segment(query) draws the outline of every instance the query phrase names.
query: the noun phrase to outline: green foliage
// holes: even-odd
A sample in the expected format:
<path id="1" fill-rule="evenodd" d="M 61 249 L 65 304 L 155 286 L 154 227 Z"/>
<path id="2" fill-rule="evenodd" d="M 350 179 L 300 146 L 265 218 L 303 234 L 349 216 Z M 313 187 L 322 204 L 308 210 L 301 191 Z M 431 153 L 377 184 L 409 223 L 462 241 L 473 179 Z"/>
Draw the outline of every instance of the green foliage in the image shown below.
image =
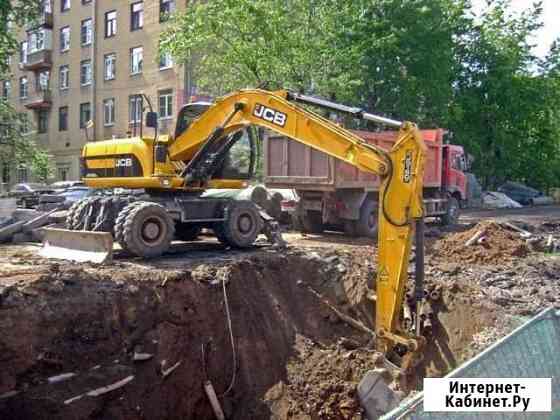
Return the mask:
<path id="1" fill-rule="evenodd" d="M 34 175 L 40 180 L 46 182 L 47 178 L 52 175 L 54 170 L 50 156 L 45 151 L 38 147 L 34 138 L 30 133 L 29 122 L 26 115 L 18 113 L 5 99 L 1 97 L 0 102 L 0 161 L 3 166 L 15 167 L 23 164 L 29 167 Z M 15 31 L 31 22 L 39 16 L 40 2 L 35 0 L 20 0 L 16 1 L 0 0 L 0 27 L 5 29 L 0 32 L 0 80 L 8 80 L 12 77 L 9 72 L 8 58 L 16 54 L 18 47 Z"/>
<path id="2" fill-rule="evenodd" d="M 448 127 L 454 134 L 454 141 L 464 145 L 475 158 L 475 170 L 487 187 L 493 187 L 508 179 L 521 181 L 537 187 L 560 185 L 558 103 L 560 99 L 560 45 L 555 43 L 545 61 L 531 55 L 531 38 L 541 24 L 542 7 L 539 2 L 521 15 L 512 15 L 509 0 L 487 0 L 487 8 L 482 16 L 474 17 L 469 0 L 299 0 L 227 0 L 222 2 L 192 2 L 184 13 L 175 17 L 160 41 L 161 49 L 171 51 L 178 60 L 196 67 L 195 78 L 203 92 L 215 95 L 268 82 L 272 88 L 279 86 L 304 91 L 362 107 L 397 118 L 414 120 L 422 127 Z"/>

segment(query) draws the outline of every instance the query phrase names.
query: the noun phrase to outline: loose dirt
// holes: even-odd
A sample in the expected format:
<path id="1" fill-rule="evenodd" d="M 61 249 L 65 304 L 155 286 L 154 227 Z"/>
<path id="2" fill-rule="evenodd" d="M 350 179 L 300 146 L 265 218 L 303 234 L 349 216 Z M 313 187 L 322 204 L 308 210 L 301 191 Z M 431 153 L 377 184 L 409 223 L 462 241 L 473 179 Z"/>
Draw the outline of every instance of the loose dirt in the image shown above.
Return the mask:
<path id="1" fill-rule="evenodd" d="M 507 228 L 493 221 L 487 222 L 480 222 L 470 229 L 465 231 L 452 234 L 440 241 L 434 248 L 434 257 L 444 260 L 466 263 L 473 263 L 496 264 L 513 260 L 517 258 L 527 256 L 530 250 L 525 240 L 520 235 L 520 233 Z M 478 234 L 480 234 L 478 239 L 468 246 L 467 242 Z"/>
<path id="2" fill-rule="evenodd" d="M 48 261 L 36 257 L 36 247 L 7 246 L 0 249 L 0 419 L 214 419 L 214 414 L 202 387 L 205 380 L 211 380 L 228 419 L 358 419 L 363 417 L 356 395 L 356 385 L 364 374 L 382 361 L 370 336 L 342 321 L 324 301 L 373 330 L 375 303 L 375 250 L 370 241 L 349 239 L 338 235 L 307 236 L 288 234 L 289 247 L 285 252 L 262 247 L 246 252 L 226 250 L 211 240 L 174 246 L 176 253 L 156 260 L 131 260 L 119 256 L 111 267 Z M 510 330 L 519 321 L 554 303 L 559 295 L 560 257 L 531 250 L 522 256 L 495 254 L 492 259 L 476 259 L 468 263 L 459 247 L 480 225 L 460 232 L 435 234 L 430 240 L 426 269 L 428 287 L 441 286 L 443 298 L 434 305 L 434 330 L 428 338 L 426 357 L 410 387 L 420 390 L 422 377 L 443 375 Z M 519 236 L 488 230 L 490 236 L 506 246 L 506 239 L 517 245 Z M 556 234 L 557 222 L 533 227 L 541 235 Z M 403 395 L 411 389 L 399 389 L 396 381 L 390 385 Z M 227 310 L 231 316 L 232 349 Z M 103 393 L 110 384 L 116 388 Z"/>

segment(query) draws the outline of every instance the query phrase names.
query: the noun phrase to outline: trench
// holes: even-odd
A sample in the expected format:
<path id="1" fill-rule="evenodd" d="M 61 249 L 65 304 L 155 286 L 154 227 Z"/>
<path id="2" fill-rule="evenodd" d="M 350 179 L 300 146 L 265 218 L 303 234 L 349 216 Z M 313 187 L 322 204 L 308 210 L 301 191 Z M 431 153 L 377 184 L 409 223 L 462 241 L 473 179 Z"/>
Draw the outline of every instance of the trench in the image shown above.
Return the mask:
<path id="1" fill-rule="evenodd" d="M 298 252 L 286 253 L 260 251 L 231 258 L 192 262 L 182 266 L 132 265 L 121 261 L 114 267 L 98 267 L 90 265 L 50 264 L 46 270 L 22 275 L 0 291 L 0 379 L 0 419 L 215 419 L 203 387 L 206 379 L 212 383 L 227 419 L 328 419 L 361 418 L 354 387 L 367 370 L 374 368 L 376 354 L 370 337 L 341 321 L 310 289 L 314 290 L 346 314 L 373 328 L 372 279 L 375 273 L 368 254 L 331 252 Z M 440 374 L 461 363 L 461 352 L 475 333 L 494 321 L 480 306 L 463 305 L 469 291 L 455 290 L 453 296 L 447 294 L 438 313 L 437 333 L 430 343 L 423 374 Z M 93 391 L 124 382 L 116 389 L 97 395 Z M 228 323 L 228 308 L 235 351 L 234 363 Z"/>

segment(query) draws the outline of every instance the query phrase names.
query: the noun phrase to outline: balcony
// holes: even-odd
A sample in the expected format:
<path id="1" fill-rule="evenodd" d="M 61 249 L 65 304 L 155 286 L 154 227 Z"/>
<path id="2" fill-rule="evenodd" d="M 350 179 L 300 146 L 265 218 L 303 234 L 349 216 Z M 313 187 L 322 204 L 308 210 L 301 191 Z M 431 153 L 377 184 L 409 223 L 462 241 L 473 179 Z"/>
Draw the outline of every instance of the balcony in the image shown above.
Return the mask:
<path id="1" fill-rule="evenodd" d="M 29 96 L 25 99 L 24 106 L 29 109 L 36 109 L 34 110 L 43 109 L 48 109 L 51 107 L 52 103 L 51 97 L 51 93 L 50 89 L 41 90 L 31 91 Z"/>
<path id="2" fill-rule="evenodd" d="M 52 50 L 43 50 L 37 51 L 27 54 L 27 61 L 24 65 L 24 70 L 39 70 L 52 67 Z"/>
<path id="3" fill-rule="evenodd" d="M 42 27 L 51 28 L 52 30 L 53 24 L 53 14 L 50 12 L 42 12 L 38 18 L 31 22 L 26 26 L 26 30 L 29 31 Z"/>

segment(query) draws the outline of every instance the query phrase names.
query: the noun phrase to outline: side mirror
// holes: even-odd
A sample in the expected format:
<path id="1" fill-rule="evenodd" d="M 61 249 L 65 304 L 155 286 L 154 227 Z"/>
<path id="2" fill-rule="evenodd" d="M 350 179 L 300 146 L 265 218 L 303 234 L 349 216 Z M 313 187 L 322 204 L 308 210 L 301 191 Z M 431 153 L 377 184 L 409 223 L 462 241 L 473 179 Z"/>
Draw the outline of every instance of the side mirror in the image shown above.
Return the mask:
<path id="1" fill-rule="evenodd" d="M 155 112 L 147 112 L 146 115 L 146 126 L 152 128 L 157 128 L 158 124 L 158 114 Z"/>

